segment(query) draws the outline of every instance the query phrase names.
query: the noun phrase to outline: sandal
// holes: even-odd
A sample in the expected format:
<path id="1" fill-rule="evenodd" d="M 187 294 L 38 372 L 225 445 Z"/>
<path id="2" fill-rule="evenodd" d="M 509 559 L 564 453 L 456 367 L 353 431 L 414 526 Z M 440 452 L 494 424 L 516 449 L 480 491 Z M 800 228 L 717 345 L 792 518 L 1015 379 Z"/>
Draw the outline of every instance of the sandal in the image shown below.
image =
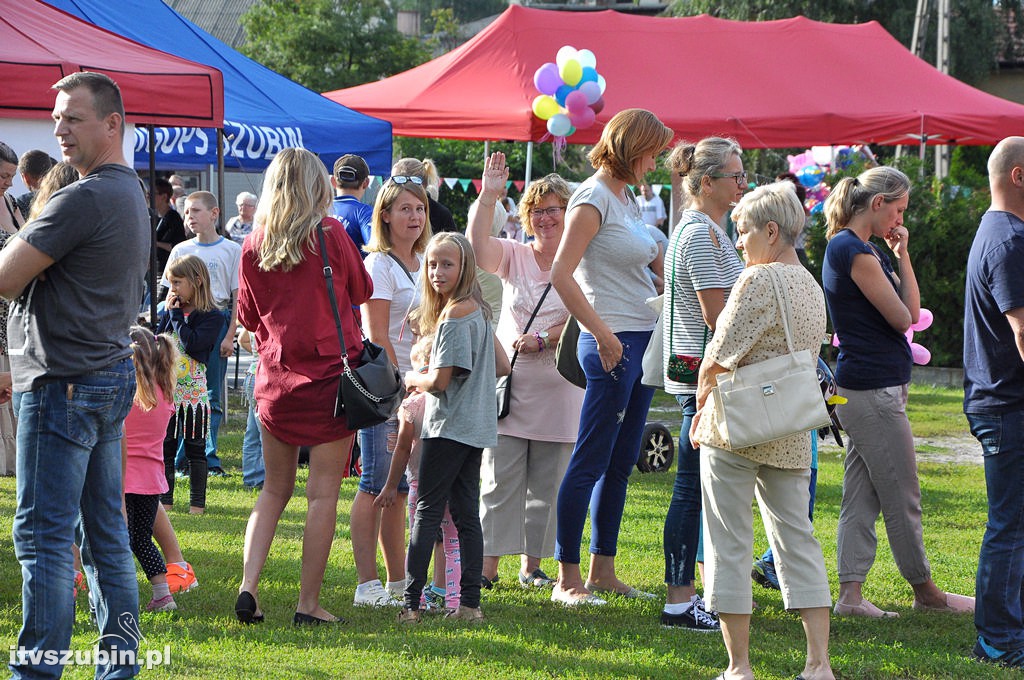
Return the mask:
<path id="1" fill-rule="evenodd" d="M 524 575 L 521 571 L 518 575 L 521 586 L 526 589 L 537 588 L 545 588 L 552 587 L 556 580 L 551 578 L 538 568 L 528 575 Z"/>

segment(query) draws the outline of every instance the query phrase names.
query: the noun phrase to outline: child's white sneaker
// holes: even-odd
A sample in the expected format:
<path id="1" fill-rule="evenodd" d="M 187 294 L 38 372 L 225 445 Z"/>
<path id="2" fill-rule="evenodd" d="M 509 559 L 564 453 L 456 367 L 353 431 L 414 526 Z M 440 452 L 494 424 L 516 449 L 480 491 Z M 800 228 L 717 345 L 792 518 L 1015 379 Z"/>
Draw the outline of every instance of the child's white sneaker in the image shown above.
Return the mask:
<path id="1" fill-rule="evenodd" d="M 354 601 L 354 606 L 385 607 L 399 607 L 403 606 L 403 602 L 393 597 L 384 587 L 379 579 L 358 585 L 355 592 Z"/>

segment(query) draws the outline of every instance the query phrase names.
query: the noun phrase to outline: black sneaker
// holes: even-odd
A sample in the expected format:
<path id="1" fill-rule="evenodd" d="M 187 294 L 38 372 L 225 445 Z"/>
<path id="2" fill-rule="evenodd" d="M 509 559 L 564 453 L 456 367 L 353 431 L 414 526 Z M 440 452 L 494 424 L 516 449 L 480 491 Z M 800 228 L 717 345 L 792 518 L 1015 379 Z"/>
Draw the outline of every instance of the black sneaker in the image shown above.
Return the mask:
<path id="1" fill-rule="evenodd" d="M 210 467 L 208 470 L 208 476 L 217 477 L 230 477 L 231 474 L 227 472 L 221 467 Z"/>
<path id="2" fill-rule="evenodd" d="M 1024 649 L 1017 649 L 1005 651 L 996 649 L 987 643 L 982 636 L 979 636 L 975 644 L 972 655 L 974 659 L 983 662 L 990 663 L 1006 667 L 1017 668 L 1024 668 Z"/>
<path id="3" fill-rule="evenodd" d="M 717 617 L 712 613 L 706 611 L 702 600 L 698 599 L 689 609 L 680 614 L 671 614 L 662 610 L 661 615 L 661 626 L 668 628 L 683 628 L 699 632 L 720 632 L 721 628 Z"/>

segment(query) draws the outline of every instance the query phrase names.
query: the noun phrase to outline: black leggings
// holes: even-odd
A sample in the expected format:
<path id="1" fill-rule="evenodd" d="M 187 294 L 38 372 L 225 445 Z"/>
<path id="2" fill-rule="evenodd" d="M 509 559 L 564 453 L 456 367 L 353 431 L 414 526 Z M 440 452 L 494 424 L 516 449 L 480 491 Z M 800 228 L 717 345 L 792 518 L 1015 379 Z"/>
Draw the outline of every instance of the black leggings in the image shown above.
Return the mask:
<path id="1" fill-rule="evenodd" d="M 131 550 L 142 567 L 148 579 L 152 579 L 156 575 L 166 573 L 166 566 L 161 554 L 152 541 L 152 532 L 160 498 L 158 494 L 146 495 L 126 493 L 124 498 L 130 544 Z"/>
<path id="2" fill-rule="evenodd" d="M 411 532 L 407 563 L 407 569 L 410 580 L 405 592 L 406 606 L 410 609 L 418 609 L 423 588 L 426 582 L 427 570 L 447 504 L 458 533 L 462 570 L 460 604 L 467 607 L 479 608 L 483 554 L 482 530 L 479 517 L 481 449 L 448 439 L 430 438 L 421 441 L 421 458 L 418 482 L 418 497 L 413 528 Z"/>
<path id="3" fill-rule="evenodd" d="M 190 479 L 190 506 L 205 509 L 208 467 L 205 450 L 206 437 L 184 436 L 184 451 L 189 465 Z M 170 420 L 163 445 L 163 451 L 168 490 L 159 500 L 165 505 L 173 505 L 175 482 L 175 470 L 174 461 L 176 456 L 178 443 L 178 423 L 179 415 L 175 414 Z M 192 431 L 185 434 L 197 434 Z"/>

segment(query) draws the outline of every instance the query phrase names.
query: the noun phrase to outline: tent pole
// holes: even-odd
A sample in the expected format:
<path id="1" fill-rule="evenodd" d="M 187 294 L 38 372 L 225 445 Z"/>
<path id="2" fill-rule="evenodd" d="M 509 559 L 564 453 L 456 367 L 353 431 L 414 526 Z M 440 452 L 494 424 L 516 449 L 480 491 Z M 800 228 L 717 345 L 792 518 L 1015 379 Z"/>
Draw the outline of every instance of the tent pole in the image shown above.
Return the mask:
<path id="1" fill-rule="evenodd" d="M 148 279 L 150 304 L 149 325 L 152 330 L 156 330 L 157 324 L 157 274 L 156 270 L 158 266 L 156 230 L 157 226 L 155 199 L 155 129 L 153 125 L 147 126 L 148 138 L 149 172 L 151 235 L 150 262 L 150 270 Z"/>
<path id="2" fill-rule="evenodd" d="M 530 184 L 532 176 L 532 167 L 533 145 L 533 140 L 527 142 L 527 151 L 525 175 L 525 183 L 524 188 Z"/>
<path id="3" fill-rule="evenodd" d="M 222 128 L 217 128 L 217 168 L 218 176 L 217 185 L 218 189 L 217 194 L 219 203 L 222 207 L 220 213 L 218 221 L 218 231 L 223 234 L 224 232 L 224 218 L 225 212 L 222 206 L 226 205 L 226 200 L 224 195 L 225 189 L 224 166 L 224 132 Z"/>

